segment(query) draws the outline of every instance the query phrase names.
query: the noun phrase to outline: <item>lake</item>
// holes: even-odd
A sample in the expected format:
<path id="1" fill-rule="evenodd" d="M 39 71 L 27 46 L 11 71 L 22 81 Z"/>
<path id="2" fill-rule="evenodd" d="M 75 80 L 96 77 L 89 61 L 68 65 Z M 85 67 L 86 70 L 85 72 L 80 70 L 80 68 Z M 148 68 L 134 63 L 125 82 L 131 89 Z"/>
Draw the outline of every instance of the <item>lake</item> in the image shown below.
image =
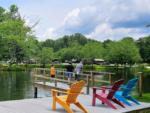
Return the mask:
<path id="1" fill-rule="evenodd" d="M 32 83 L 32 78 L 30 74 L 30 72 L 16 71 L 0 71 L 0 101 L 11 100 L 15 100 L 29 98 L 33 98 L 34 96 L 34 91 Z M 50 92 L 45 92 L 44 90 L 40 89 L 39 92 L 38 97 L 43 97 L 51 95 L 48 93 Z"/>
<path id="2" fill-rule="evenodd" d="M 29 98 L 33 98 L 34 95 L 32 81 L 32 76 L 31 78 L 30 72 L 14 71 L 0 71 L 0 101 L 11 100 L 22 99 Z M 143 87 L 143 91 L 146 93 L 150 92 L 149 81 L 150 83 L 150 76 L 145 76 L 147 77 L 144 77 Z M 39 93 L 38 97 L 43 97 L 50 96 L 49 92 L 51 91 L 45 91 L 41 89 L 38 93 Z M 117 76 L 115 76 L 113 77 L 114 81 L 115 79 L 119 79 L 121 77 Z M 126 79 L 130 79 L 132 77 L 126 77 Z"/>

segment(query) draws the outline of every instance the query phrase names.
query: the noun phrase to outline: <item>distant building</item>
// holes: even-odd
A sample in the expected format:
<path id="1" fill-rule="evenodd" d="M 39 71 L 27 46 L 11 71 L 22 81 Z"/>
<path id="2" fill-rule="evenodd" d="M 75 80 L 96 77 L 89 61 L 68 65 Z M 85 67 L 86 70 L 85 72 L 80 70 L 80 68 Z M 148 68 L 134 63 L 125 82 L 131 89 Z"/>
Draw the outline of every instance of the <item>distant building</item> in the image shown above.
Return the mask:
<path id="1" fill-rule="evenodd" d="M 106 64 L 106 61 L 103 59 L 94 59 L 94 64 L 98 64 L 101 65 Z"/>

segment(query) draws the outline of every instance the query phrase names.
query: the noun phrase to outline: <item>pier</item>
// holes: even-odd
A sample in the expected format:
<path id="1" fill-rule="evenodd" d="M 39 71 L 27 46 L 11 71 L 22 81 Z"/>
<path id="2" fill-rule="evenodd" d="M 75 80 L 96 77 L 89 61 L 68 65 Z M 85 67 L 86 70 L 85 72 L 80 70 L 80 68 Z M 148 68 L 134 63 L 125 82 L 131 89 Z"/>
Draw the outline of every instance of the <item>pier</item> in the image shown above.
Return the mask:
<path id="1" fill-rule="evenodd" d="M 66 113 L 66 112 L 63 107 L 61 107 L 58 103 L 56 111 L 54 111 L 51 109 L 52 101 L 52 97 L 50 97 L 38 98 L 38 89 L 40 89 L 41 88 L 46 90 L 49 91 L 52 89 L 65 90 L 69 88 L 71 84 L 75 82 L 75 80 L 74 79 L 70 80 L 67 80 L 65 76 L 65 71 L 63 70 L 57 70 L 57 74 L 55 78 L 51 78 L 49 74 L 49 69 L 35 68 L 37 69 L 32 70 L 31 74 L 33 78 L 34 98 L 32 99 L 15 100 L 9 101 L 0 102 L 0 113 Z M 111 113 L 150 113 L 150 103 L 145 103 L 141 102 L 140 101 L 141 105 L 136 105 L 134 103 L 131 107 L 127 106 L 125 108 L 121 108 L 121 107 L 115 104 L 115 105 L 117 108 L 117 110 L 115 110 L 103 104 L 99 101 L 97 101 L 96 106 L 92 106 L 92 89 L 91 87 L 95 85 L 97 82 L 100 83 L 104 83 L 109 85 L 113 83 L 112 82 L 111 78 L 113 74 L 114 73 L 102 72 L 97 73 L 95 72 L 87 72 L 83 74 L 82 75 L 82 80 L 85 80 L 86 84 L 84 88 L 83 89 L 84 94 L 79 96 L 78 99 L 85 107 L 88 111 L 90 113 Z M 81 113 L 83 112 L 79 110 L 81 109 L 76 108 L 76 106 L 72 105 L 71 108 L 73 109 L 74 113 Z M 96 78 L 101 78 L 102 76 L 106 76 L 107 79 L 105 80 L 98 79 Z"/>
<path id="2" fill-rule="evenodd" d="M 8 101 L 0 102 L 0 113 L 66 113 L 66 112 L 63 107 L 61 107 L 58 103 L 57 106 L 56 112 L 51 109 L 52 99 L 50 96 L 49 98 L 45 98 L 31 99 L 18 100 Z M 94 106 L 91 105 L 92 97 L 91 95 L 80 95 L 78 99 L 87 109 L 89 113 L 150 113 L 150 103 L 141 103 L 141 105 L 134 105 L 130 107 L 126 106 L 126 108 L 121 108 L 121 107 L 116 105 L 118 109 L 116 110 L 111 109 L 113 108 L 109 108 L 109 107 L 102 104 L 101 103 L 100 101 L 97 101 L 96 106 L 92 107 Z M 76 106 L 72 105 L 71 106 L 72 110 L 73 108 L 74 113 L 82 113 Z"/>

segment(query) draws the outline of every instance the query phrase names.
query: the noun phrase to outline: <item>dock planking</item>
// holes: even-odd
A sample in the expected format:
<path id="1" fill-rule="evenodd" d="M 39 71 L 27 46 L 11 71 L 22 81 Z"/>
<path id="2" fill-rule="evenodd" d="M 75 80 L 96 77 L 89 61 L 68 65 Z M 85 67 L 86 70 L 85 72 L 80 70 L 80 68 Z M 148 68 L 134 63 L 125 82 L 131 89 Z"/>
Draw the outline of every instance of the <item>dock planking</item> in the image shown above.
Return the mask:
<path id="1" fill-rule="evenodd" d="M 47 98 L 43 98 L 31 99 L 18 100 L 8 101 L 0 102 L 0 113 L 66 113 L 66 112 L 58 103 L 57 106 L 56 112 L 51 109 L 52 99 L 53 98 L 49 97 Z M 119 109 L 115 110 L 105 105 L 101 104 L 100 100 L 99 102 L 98 100 L 95 107 L 91 106 L 92 96 L 88 95 L 82 95 L 80 96 L 79 96 L 78 100 L 88 109 L 89 113 L 108 113 L 132 113 L 132 111 L 138 111 L 146 109 L 147 111 L 148 109 L 150 110 L 150 103 L 141 103 L 141 105 L 135 105 L 134 103 L 132 107 L 125 106 L 127 107 L 125 108 L 121 108 L 121 107 L 117 105 L 115 106 Z M 74 113 L 82 113 L 82 111 L 75 106 L 73 105 L 71 105 L 72 110 L 73 108 Z M 145 113 L 149 113 L 150 111 L 147 112 L 143 112 Z M 137 113 L 139 112 L 134 112 Z M 140 113 L 142 113 L 141 111 Z"/>

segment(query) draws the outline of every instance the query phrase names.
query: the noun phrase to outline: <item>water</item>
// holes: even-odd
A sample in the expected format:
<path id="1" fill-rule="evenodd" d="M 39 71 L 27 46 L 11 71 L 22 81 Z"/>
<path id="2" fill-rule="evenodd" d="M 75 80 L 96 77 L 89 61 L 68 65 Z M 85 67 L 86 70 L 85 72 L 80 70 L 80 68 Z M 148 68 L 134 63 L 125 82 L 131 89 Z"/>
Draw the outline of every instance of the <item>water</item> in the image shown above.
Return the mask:
<path id="1" fill-rule="evenodd" d="M 117 69 L 113 68 L 110 68 L 106 69 L 106 71 L 115 73 L 116 74 L 112 76 L 112 80 L 115 81 L 122 78 L 125 80 L 125 83 L 129 80 L 135 77 L 139 77 L 138 74 L 138 72 L 142 72 L 143 74 L 143 78 L 142 87 L 143 93 L 150 93 L 150 86 L 149 88 L 150 82 L 149 84 L 150 80 L 150 72 L 148 71 L 149 72 L 144 71 L 144 69 L 140 67 L 126 67 L 124 68 L 117 68 L 119 69 L 115 68 Z M 136 92 L 138 92 L 137 89 L 138 91 L 138 87 L 136 87 Z M 138 86 L 137 84 L 136 86 Z"/>
<path id="2" fill-rule="evenodd" d="M 26 98 L 33 98 L 33 94 L 32 79 L 29 72 L 13 71 L 9 71 L 11 72 L 3 71 L 5 72 L 0 72 L 0 101 L 7 100 L 23 99 Z"/>
<path id="3" fill-rule="evenodd" d="M 32 82 L 32 78 L 30 74 L 30 72 L 14 71 L 9 71 L 11 72 L 5 71 L 0 71 L 0 101 L 12 100 L 29 98 L 33 98 L 34 94 L 33 86 Z M 150 77 L 149 75 L 145 75 L 143 81 L 143 92 L 146 93 L 150 93 L 150 86 L 149 88 Z M 128 76 L 122 76 L 121 74 L 117 74 L 113 76 L 113 81 L 117 80 L 121 78 L 125 78 L 126 80 L 126 81 L 134 77 L 135 76 L 130 75 L 127 73 Z M 50 96 L 50 91 L 45 91 L 41 89 L 39 90 L 38 91 L 38 97 L 45 97 Z"/>

